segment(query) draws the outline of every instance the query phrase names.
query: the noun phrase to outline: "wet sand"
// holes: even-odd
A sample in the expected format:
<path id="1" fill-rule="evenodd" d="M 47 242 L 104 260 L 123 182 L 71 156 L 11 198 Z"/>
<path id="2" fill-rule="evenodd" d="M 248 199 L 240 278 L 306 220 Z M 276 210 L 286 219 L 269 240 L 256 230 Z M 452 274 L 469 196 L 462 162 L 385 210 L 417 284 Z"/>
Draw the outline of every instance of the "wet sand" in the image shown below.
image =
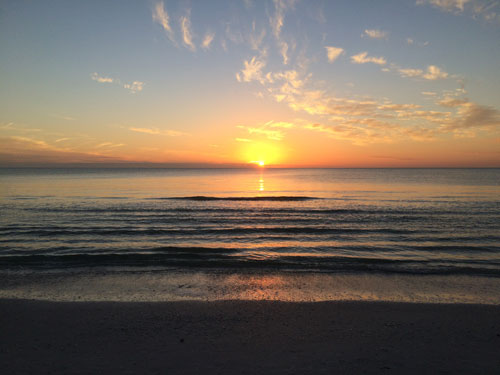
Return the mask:
<path id="1" fill-rule="evenodd" d="M 55 302 L 2 299 L 0 303 L 0 366 L 4 374 L 61 373 L 154 374 L 330 374 L 400 373 L 419 374 L 498 374 L 500 370 L 500 306 L 451 304 L 447 305 L 374 302 L 332 302 L 302 303 L 243 301 L 132 303 L 124 302 Z"/>

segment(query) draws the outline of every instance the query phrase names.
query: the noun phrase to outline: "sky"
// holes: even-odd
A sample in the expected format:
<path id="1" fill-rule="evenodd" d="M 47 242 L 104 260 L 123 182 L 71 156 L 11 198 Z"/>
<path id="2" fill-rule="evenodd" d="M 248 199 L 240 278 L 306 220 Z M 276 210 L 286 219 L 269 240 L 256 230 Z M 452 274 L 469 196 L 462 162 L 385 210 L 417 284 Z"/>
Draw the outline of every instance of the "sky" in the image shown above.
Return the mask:
<path id="1" fill-rule="evenodd" d="M 158 1 L 48 1 L 3 0 L 0 5 L 0 166 L 78 163 L 162 163 L 166 165 L 256 165 L 296 167 L 500 167 L 500 1 L 484 0 L 351 0 L 313 1 L 298 0 Z"/>

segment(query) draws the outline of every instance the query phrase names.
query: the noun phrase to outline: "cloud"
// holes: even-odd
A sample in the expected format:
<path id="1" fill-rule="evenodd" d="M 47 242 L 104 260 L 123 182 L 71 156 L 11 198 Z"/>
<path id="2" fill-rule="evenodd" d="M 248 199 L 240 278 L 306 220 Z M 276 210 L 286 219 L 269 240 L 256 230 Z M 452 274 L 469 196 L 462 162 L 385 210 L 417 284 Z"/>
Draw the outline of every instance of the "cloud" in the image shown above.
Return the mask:
<path id="1" fill-rule="evenodd" d="M 272 140 L 281 141 L 285 137 L 285 133 L 282 129 L 289 129 L 295 126 L 294 124 L 286 122 L 278 122 L 270 121 L 258 127 L 239 125 L 236 127 L 247 130 L 248 134 L 258 134 L 263 135 Z M 245 142 L 250 140 L 244 140 L 244 138 L 237 138 L 237 140 Z"/>
<path id="2" fill-rule="evenodd" d="M 250 45 L 253 50 L 259 50 L 264 38 L 266 34 L 266 30 L 263 27 L 259 34 L 256 30 L 256 23 L 254 20 L 252 23 L 252 31 L 249 35 L 248 40 Z"/>
<path id="3" fill-rule="evenodd" d="M 279 50 L 283 60 L 283 64 L 287 65 L 289 61 L 288 55 L 288 51 L 289 47 L 288 43 L 281 39 L 281 31 L 284 24 L 284 18 L 286 10 L 290 9 L 294 6 L 295 0 L 274 0 L 275 10 L 274 16 L 270 17 L 269 22 L 274 35 L 277 41 Z"/>
<path id="4" fill-rule="evenodd" d="M 439 67 L 432 65 L 431 65 L 427 67 L 427 72 L 422 76 L 424 79 L 431 80 L 444 79 L 448 77 L 448 73 L 444 71 L 442 71 Z"/>
<path id="5" fill-rule="evenodd" d="M 440 106 L 452 108 L 458 107 L 468 103 L 468 100 L 464 99 L 459 99 L 455 97 L 445 97 L 437 102 Z"/>
<path id="6" fill-rule="evenodd" d="M 265 125 L 272 128 L 284 128 L 288 129 L 293 127 L 296 126 L 292 123 L 286 122 L 280 121 L 282 122 L 275 122 L 272 120 L 268 122 Z"/>
<path id="7" fill-rule="evenodd" d="M 144 82 L 138 81 L 134 81 L 130 84 L 124 84 L 123 87 L 129 90 L 130 90 L 131 93 L 134 93 L 142 91 L 144 86 Z"/>
<path id="8" fill-rule="evenodd" d="M 270 20 L 270 25 L 274 35 L 278 39 L 280 38 L 281 30 L 284 24 L 284 18 L 286 10 L 294 6 L 295 0 L 274 0 L 275 11 L 274 16 L 270 17 L 269 22 Z"/>
<path id="9" fill-rule="evenodd" d="M 466 5 L 471 0 L 417 0 L 415 4 L 420 5 L 429 4 L 444 11 L 451 12 L 463 12 L 465 3 Z"/>
<path id="10" fill-rule="evenodd" d="M 196 47 L 193 42 L 193 35 L 191 30 L 190 11 L 191 10 L 188 10 L 186 15 L 181 17 L 180 20 L 181 29 L 183 38 L 183 41 L 186 46 L 193 51 L 195 51 Z"/>
<path id="11" fill-rule="evenodd" d="M 388 104 L 383 104 L 376 107 L 380 110 L 388 111 L 386 110 L 395 111 L 400 111 L 416 109 L 421 107 L 420 105 L 412 104 L 395 104 L 392 103 Z"/>
<path id="12" fill-rule="evenodd" d="M 465 92 L 457 92 L 453 99 L 440 98 L 439 110 L 429 110 L 422 105 L 413 103 L 394 103 L 387 99 L 375 99 L 359 96 L 344 97 L 331 94 L 331 90 L 325 86 L 325 82 L 313 79 L 312 73 L 308 72 L 308 63 L 298 64 L 292 68 L 273 70 L 266 52 L 243 61 L 243 68 L 235 75 L 239 82 L 259 82 L 258 93 L 265 97 L 287 106 L 297 113 L 294 124 L 276 121 L 254 125 L 239 125 L 239 128 L 245 130 L 247 136 L 239 137 L 237 142 L 245 142 L 258 137 L 263 137 L 280 142 L 288 133 L 307 130 L 329 137 L 359 145 L 365 145 L 373 143 L 393 143 L 411 140 L 418 141 L 429 141 L 466 134 L 473 135 L 475 131 L 494 128 L 498 115 L 494 108 L 482 106 L 457 97 Z M 371 63 L 396 74 L 421 80 L 433 81 L 455 77 L 436 65 L 429 65 L 422 68 L 404 68 L 389 62 L 382 56 L 372 56 L 364 51 L 350 57 L 352 63 L 359 64 Z M 276 22 L 271 28 L 277 47 L 281 46 L 283 31 L 284 11 L 280 1 L 275 1 L 276 10 L 271 19 Z M 336 46 L 324 46 L 329 63 L 333 63 L 346 53 L 343 48 Z M 252 44 L 252 35 L 257 36 L 255 23 L 252 23 L 252 32 L 248 38 L 251 47 L 257 50 L 261 49 L 264 36 Z M 438 99 L 439 95 L 431 91 L 424 91 L 423 95 L 428 96 L 427 105 L 432 97 Z M 367 30 L 366 37 L 375 36 L 382 38 L 383 32 L 377 33 Z M 473 121 L 483 125 L 473 126 Z M 284 63 L 291 64 L 289 60 L 283 59 Z M 411 43 L 419 44 L 413 38 Z M 288 57 L 288 53 L 281 55 Z"/>
<path id="13" fill-rule="evenodd" d="M 113 83 L 115 79 L 108 77 L 99 76 L 98 73 L 95 72 L 91 74 L 91 76 L 92 80 L 96 81 L 100 83 Z"/>
<path id="14" fill-rule="evenodd" d="M 122 143 L 118 144 L 117 144 L 110 142 L 105 142 L 100 144 L 99 144 L 93 147 L 98 148 L 108 148 L 106 149 L 112 148 L 121 147 L 126 145 Z"/>
<path id="15" fill-rule="evenodd" d="M 373 39 L 386 39 L 388 35 L 388 33 L 389 32 L 376 29 L 365 29 L 363 34 L 360 36 L 364 37 L 366 36 Z"/>
<path id="16" fill-rule="evenodd" d="M 440 105 L 446 107 L 455 108 L 457 112 L 455 116 L 449 118 L 443 122 L 441 129 L 444 131 L 453 131 L 476 128 L 488 130 L 500 130 L 500 111 L 490 106 L 481 105 L 467 100 L 468 99 L 459 99 L 447 97 L 437 102 Z"/>
<path id="17" fill-rule="evenodd" d="M 236 77 L 239 82 L 250 82 L 256 80 L 262 83 L 265 81 L 262 74 L 262 69 L 265 67 L 266 63 L 255 55 L 251 60 L 244 61 L 244 67 L 240 72 L 236 74 Z"/>
<path id="18" fill-rule="evenodd" d="M 331 63 L 333 63 L 340 55 L 344 54 L 344 49 L 339 47 L 327 46 L 325 48 L 327 52 L 328 61 Z"/>
<path id="19" fill-rule="evenodd" d="M 24 134 L 33 132 L 37 133 L 41 131 L 42 131 L 42 129 L 36 128 L 27 128 L 22 126 L 16 125 L 12 122 L 2 125 L 0 125 L 0 128 L 9 132 L 19 132 Z"/>
<path id="20" fill-rule="evenodd" d="M 357 64 L 372 63 L 380 65 L 385 65 L 387 62 L 385 58 L 381 57 L 374 57 L 368 56 L 368 52 L 363 52 L 356 55 L 351 56 L 351 62 Z"/>
<path id="21" fill-rule="evenodd" d="M 403 77 L 417 77 L 422 78 L 427 80 L 431 80 L 446 79 L 449 75 L 448 73 L 442 70 L 438 67 L 433 65 L 428 66 L 426 71 L 421 70 L 423 69 L 401 68 L 398 69 L 399 74 Z"/>
<path id="22" fill-rule="evenodd" d="M 243 138 L 235 138 L 236 141 L 241 142 L 253 142 L 249 139 Z"/>
<path id="23" fill-rule="evenodd" d="M 490 0 L 417 0 L 416 5 L 430 5 L 442 11 L 457 14 L 463 14 L 467 13 L 471 14 L 474 19 L 480 17 L 487 21 L 500 21 L 500 4 L 498 1 Z"/>
<path id="24" fill-rule="evenodd" d="M 288 64 L 288 54 L 287 56 L 288 48 L 288 44 L 285 42 L 281 42 L 280 45 L 280 52 L 282 56 L 283 60 L 283 64 L 286 65 Z"/>
<path id="25" fill-rule="evenodd" d="M 108 77 L 103 77 L 98 75 L 98 73 L 92 73 L 91 76 L 92 80 L 102 83 L 113 83 L 119 85 L 128 90 L 132 93 L 134 93 L 142 91 L 145 84 L 144 82 L 138 81 L 134 81 L 131 83 L 122 83 L 120 79 L 116 79 Z M 65 118 L 63 119 L 69 120 L 73 118 L 71 118 Z M 63 118 L 63 117 L 58 116 L 61 118 Z"/>
<path id="26" fill-rule="evenodd" d="M 429 43 L 428 41 L 422 42 L 417 42 L 415 39 L 411 38 L 407 38 L 406 41 L 408 45 L 416 45 L 424 47 L 425 46 L 429 45 Z"/>
<path id="27" fill-rule="evenodd" d="M 173 31 L 170 25 L 168 13 L 165 11 L 163 2 L 159 2 L 155 4 L 152 15 L 153 21 L 161 25 L 162 27 L 165 31 L 169 39 L 175 44 L 176 44 Z"/>
<path id="28" fill-rule="evenodd" d="M 148 134 L 157 135 L 161 135 L 173 137 L 187 135 L 189 134 L 183 132 L 172 130 L 161 130 L 157 128 L 140 128 L 132 127 L 128 129 L 135 132 L 145 133 Z"/>
<path id="29" fill-rule="evenodd" d="M 120 158 L 103 155 L 97 152 L 81 152 L 70 149 L 53 146 L 42 140 L 24 137 L 14 136 L 10 137 L 0 138 L 0 163 L 8 165 L 23 164 L 35 164 L 53 163 L 57 164 L 61 163 L 84 163 L 109 161 L 121 161 Z"/>
<path id="30" fill-rule="evenodd" d="M 401 76 L 406 77 L 420 77 L 424 74 L 423 70 L 419 69 L 405 68 L 407 69 L 402 68 L 398 70 Z"/>
<path id="31" fill-rule="evenodd" d="M 202 45 L 201 45 L 203 49 L 207 50 L 209 49 L 211 44 L 214 39 L 216 33 L 208 31 L 205 35 L 202 42 Z"/>

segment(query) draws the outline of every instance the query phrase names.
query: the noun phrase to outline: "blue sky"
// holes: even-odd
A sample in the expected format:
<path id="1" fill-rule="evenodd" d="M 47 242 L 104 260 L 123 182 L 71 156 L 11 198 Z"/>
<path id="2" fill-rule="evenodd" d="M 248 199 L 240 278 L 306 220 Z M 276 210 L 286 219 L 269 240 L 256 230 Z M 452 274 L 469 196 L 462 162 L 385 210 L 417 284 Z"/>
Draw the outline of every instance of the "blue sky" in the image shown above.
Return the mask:
<path id="1" fill-rule="evenodd" d="M 500 73 L 500 6 L 497 1 L 461 0 L 368 1 L 49 1 L 4 1 L 0 7 L 0 50 L 2 54 L 0 100 L 0 159 L 5 164 L 23 161 L 117 161 L 243 163 L 264 159 L 267 163 L 284 165 L 353 166 L 410 166 L 445 165 L 500 166 Z"/>

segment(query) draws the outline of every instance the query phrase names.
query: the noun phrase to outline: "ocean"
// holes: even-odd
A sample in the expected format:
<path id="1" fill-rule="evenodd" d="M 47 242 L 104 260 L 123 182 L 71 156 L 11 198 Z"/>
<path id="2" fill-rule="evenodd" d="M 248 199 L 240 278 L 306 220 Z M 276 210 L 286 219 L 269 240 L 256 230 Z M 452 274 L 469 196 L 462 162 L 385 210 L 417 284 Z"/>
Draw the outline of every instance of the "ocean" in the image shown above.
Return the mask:
<path id="1" fill-rule="evenodd" d="M 372 278 L 398 280 L 399 287 L 419 276 L 430 276 L 426 280 L 460 280 L 459 284 L 472 285 L 480 279 L 485 297 L 498 286 L 500 278 L 500 169 L 166 169 L 96 168 L 52 169 L 6 168 L 0 170 L 0 272 L 4 278 L 0 295 L 9 297 L 14 293 L 28 293 L 28 279 L 32 292 L 46 281 L 61 294 L 60 277 L 83 277 L 98 290 L 104 279 L 132 280 L 135 286 L 168 277 L 176 286 L 198 280 L 184 297 L 192 296 L 193 289 L 205 296 L 212 286 L 226 297 L 228 292 L 220 288 L 220 277 L 224 274 L 224 286 L 228 286 L 228 277 L 241 287 L 249 277 L 280 277 L 297 282 L 298 276 L 307 289 L 322 276 L 339 290 L 338 281 L 363 280 L 369 288 Z M 326 294 L 320 282 L 311 293 Z M 89 275 L 100 275 L 100 283 L 88 281 Z M 110 296 L 112 288 L 99 293 Z M 477 294 L 478 290 L 469 290 L 469 295 Z"/>

